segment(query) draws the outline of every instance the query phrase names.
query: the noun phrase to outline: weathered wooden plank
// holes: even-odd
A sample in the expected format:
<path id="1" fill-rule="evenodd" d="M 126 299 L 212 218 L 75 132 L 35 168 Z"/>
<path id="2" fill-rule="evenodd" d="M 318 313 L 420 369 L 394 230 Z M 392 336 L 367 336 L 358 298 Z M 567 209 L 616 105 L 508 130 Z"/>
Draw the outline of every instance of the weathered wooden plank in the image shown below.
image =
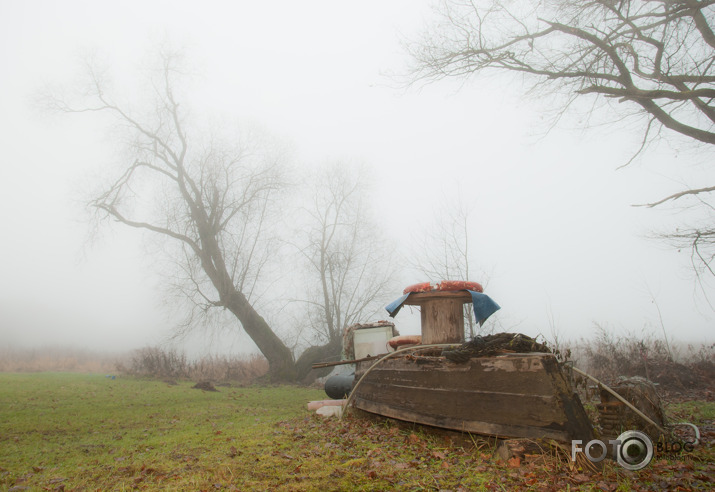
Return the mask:
<path id="1" fill-rule="evenodd" d="M 549 438 L 567 442 L 571 439 L 569 431 L 563 430 L 521 425 L 515 423 L 501 424 L 476 420 L 467 420 L 455 418 L 447 415 L 430 415 L 420 412 L 397 408 L 392 406 L 365 400 L 358 397 L 355 401 L 355 406 L 365 411 L 404 421 L 444 428 L 464 432 L 468 432 L 501 437 L 538 438 Z"/>
<path id="2" fill-rule="evenodd" d="M 441 299 L 423 303 L 420 308 L 421 322 L 421 335 L 423 344 L 460 343 L 464 341 L 464 317 L 463 302 L 458 299 Z"/>
<path id="3" fill-rule="evenodd" d="M 385 384 L 398 385 L 410 385 L 415 384 L 426 387 L 447 388 L 457 391 L 467 391 L 475 389 L 491 392 L 512 392 L 537 395 L 553 395 L 553 380 L 545 373 L 542 356 L 535 355 L 530 357 L 502 357 L 476 358 L 465 364 L 452 363 L 441 358 L 424 358 L 422 363 L 403 358 L 386 361 L 377 366 L 368 377 L 368 380 L 379 380 Z M 372 364 L 365 363 L 357 365 L 356 376 L 359 379 Z"/>
<path id="4" fill-rule="evenodd" d="M 365 400 L 383 403 L 407 410 L 433 415 L 450 415 L 461 420 L 477 420 L 504 424 L 518 422 L 525 425 L 548 426 L 562 429 L 566 424 L 566 418 L 555 395 L 547 396 L 540 396 L 484 392 L 462 392 L 425 387 L 389 386 L 365 381 L 360 389 L 359 396 Z"/>
<path id="5" fill-rule="evenodd" d="M 436 299 L 441 299 L 460 300 L 463 304 L 466 303 L 471 302 L 472 298 L 470 293 L 467 291 L 429 291 L 431 292 L 417 293 L 413 293 L 404 301 L 404 305 L 413 305 L 420 306 L 426 302 L 429 302 Z"/>
<path id="6" fill-rule="evenodd" d="M 460 343 L 464 341 L 464 315 L 463 304 L 471 301 L 471 295 L 466 291 L 434 291 L 423 293 L 416 293 L 409 296 L 405 301 L 405 305 L 420 305 L 421 325 L 422 344 Z"/>
<path id="7" fill-rule="evenodd" d="M 592 435 L 591 425 L 578 399 L 573 397 L 571 388 L 553 354 L 530 353 L 493 357 L 474 358 L 463 364 L 452 363 L 440 357 L 431 357 L 415 359 L 399 358 L 385 361 L 374 368 L 361 384 L 355 397 L 355 406 L 366 411 L 407 421 L 459 430 L 509 437 L 550 437 L 564 442 L 574 438 L 590 439 Z M 356 374 L 359 379 L 372 364 L 366 361 L 358 364 Z"/>

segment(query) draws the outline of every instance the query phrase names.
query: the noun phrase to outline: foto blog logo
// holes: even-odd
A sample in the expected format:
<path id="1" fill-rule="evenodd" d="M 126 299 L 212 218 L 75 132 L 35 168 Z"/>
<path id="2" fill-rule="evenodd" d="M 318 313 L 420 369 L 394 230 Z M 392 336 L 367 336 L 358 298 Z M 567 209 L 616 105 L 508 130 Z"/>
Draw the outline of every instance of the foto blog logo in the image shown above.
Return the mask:
<path id="1" fill-rule="evenodd" d="M 571 457 L 574 462 L 578 453 L 583 452 L 589 461 L 596 463 L 605 459 L 608 454 L 608 445 L 612 446 L 614 454 L 614 458 L 623 468 L 633 471 L 639 470 L 645 467 L 651 462 L 654 452 L 653 444 L 651 440 L 645 433 L 634 430 L 624 431 L 616 440 L 609 440 L 607 444 L 600 440 L 595 439 L 587 442 L 582 448 L 583 440 L 572 440 L 572 450 Z"/>

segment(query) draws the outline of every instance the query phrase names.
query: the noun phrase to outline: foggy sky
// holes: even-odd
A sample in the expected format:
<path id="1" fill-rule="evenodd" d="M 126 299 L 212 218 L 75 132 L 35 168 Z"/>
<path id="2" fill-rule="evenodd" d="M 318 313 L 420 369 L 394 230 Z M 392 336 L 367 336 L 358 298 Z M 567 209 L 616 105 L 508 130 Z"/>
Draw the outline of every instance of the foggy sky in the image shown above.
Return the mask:
<path id="1" fill-rule="evenodd" d="M 131 67 L 145 63 L 148 51 L 165 41 L 185 48 L 198 73 L 192 94 L 194 108 L 263 127 L 290 148 L 295 166 L 311 167 L 332 159 L 364 163 L 372 169 L 374 210 L 382 227 L 402 252 L 413 254 L 437 208 L 460 194 L 473 206 L 473 239 L 478 265 L 489 273 L 487 292 L 502 306 L 498 319 L 503 326 L 532 335 L 551 335 L 552 326 L 565 338 L 589 337 L 595 322 L 619 331 L 662 333 L 656 303 L 669 336 L 685 341 L 712 341 L 713 313 L 692 277 L 687 250 L 679 253 L 645 236 L 689 220 L 689 211 L 632 207 L 676 192 L 686 185 L 696 187 L 710 183 L 712 150 L 689 151 L 688 141 L 672 136 L 626 168 L 618 170 L 639 146 L 642 128 L 636 123 L 573 129 L 585 121 L 576 113 L 546 134 L 543 99 L 521 97 L 524 88 L 512 79 L 480 78 L 465 84 L 449 81 L 401 90 L 387 73 L 403 70 L 408 60 L 399 41 L 413 37 L 430 17 L 429 2 L 401 1 L 218 2 L 160 1 L 149 2 L 43 1 L 0 1 L 0 134 L 3 152 L 0 167 L 0 212 L 4 230 L 0 248 L 0 343 L 20 345 L 63 344 L 102 349 L 129 349 L 160 342 L 175 322 L 165 308 L 139 233 L 116 228 L 90 243 L 79 194 L 89 176 L 113 159 L 111 137 L 90 118 L 50 116 L 33 104 L 38 91 L 48 84 L 69 84 L 81 74 L 80 55 L 95 52 L 131 75 Z M 415 318 L 404 311 L 395 320 L 404 333 L 415 332 Z M 234 350 L 254 350 L 244 336 L 227 343 Z M 408 269 L 401 273 L 405 284 L 426 280 Z"/>

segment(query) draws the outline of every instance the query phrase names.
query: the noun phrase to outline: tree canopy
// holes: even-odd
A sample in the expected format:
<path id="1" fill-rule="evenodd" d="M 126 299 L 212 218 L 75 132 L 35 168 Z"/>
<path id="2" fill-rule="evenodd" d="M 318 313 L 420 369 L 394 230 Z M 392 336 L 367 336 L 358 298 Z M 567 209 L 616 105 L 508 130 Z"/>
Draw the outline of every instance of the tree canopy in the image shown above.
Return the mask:
<path id="1" fill-rule="evenodd" d="M 410 74 L 410 81 L 433 81 L 448 77 L 468 78 L 476 74 L 495 71 L 521 75 L 534 90 L 563 96 L 561 111 L 566 111 L 576 99 L 596 96 L 596 101 L 608 103 L 619 119 L 626 117 L 645 117 L 644 134 L 637 155 L 654 139 L 671 135 L 665 129 L 686 136 L 696 145 L 704 145 L 709 153 L 715 141 L 715 40 L 715 0 L 558 0 L 535 2 L 524 0 L 482 2 L 465 0 L 443 0 L 437 10 L 439 18 L 423 36 L 407 46 L 413 61 Z M 694 260 L 711 273 L 710 264 L 715 257 L 715 229 L 709 219 L 703 224 L 664 235 L 681 246 L 687 244 L 692 247 Z M 654 206 L 684 197 L 692 198 L 712 209 L 706 200 L 715 187 L 710 185 L 681 190 L 648 205 Z"/>
<path id="2" fill-rule="evenodd" d="M 305 214 L 309 221 L 301 234 L 301 253 L 309 273 L 315 280 L 315 289 L 310 289 L 311 299 L 305 299 L 309 320 L 308 325 L 320 341 L 340 345 L 344 331 L 348 326 L 368 319 L 377 312 L 383 313 L 382 309 L 389 298 L 393 280 L 396 275 L 395 262 L 390 250 L 381 236 L 368 211 L 367 173 L 362 169 L 351 170 L 349 165 L 337 162 L 318 169 L 312 179 L 315 187 L 312 198 L 306 201 Z"/>
<path id="3" fill-rule="evenodd" d="M 75 96 L 48 94 L 47 103 L 62 113 L 108 114 L 116 129 L 111 138 L 119 147 L 115 155 L 116 166 L 104 168 L 103 178 L 87 203 L 98 223 L 113 222 L 148 232 L 163 240 L 159 254 L 177 266 L 169 281 L 181 299 L 190 301 L 189 318 L 176 332 L 182 335 L 212 319 L 211 313 L 224 312 L 230 321 L 237 321 L 268 361 L 272 381 L 309 381 L 318 375 L 310 370 L 313 362 L 340 356 L 343 329 L 380 308 L 393 271 L 373 223 L 368 218 L 363 177 L 341 165 L 320 169 L 305 188 L 304 204 L 292 217 L 299 232 L 293 231 L 294 242 L 281 235 L 282 216 L 288 203 L 286 190 L 290 185 L 281 152 L 276 152 L 272 142 L 246 131 L 206 130 L 198 116 L 190 111 L 180 90 L 186 77 L 180 53 L 162 53 L 143 88 L 149 91 L 145 99 L 138 93 L 124 101 L 96 63 L 87 63 L 87 85 Z M 293 330 L 311 345 L 298 357 L 261 313 L 266 313 L 257 302 L 264 290 L 276 290 L 275 283 L 286 285 L 295 280 L 304 314 Z M 280 269 L 279 243 L 293 243 L 297 255 L 305 261 L 309 275 L 275 270 Z M 274 301 L 286 292 L 269 292 Z"/>
<path id="4" fill-rule="evenodd" d="M 107 79 L 94 63 L 87 63 L 88 84 L 75 102 L 54 95 L 48 99 L 55 109 L 68 113 L 107 113 L 116 125 L 115 139 L 123 148 L 117 154 L 118 166 L 104 175 L 108 177 L 88 203 L 99 222 L 112 221 L 155 234 L 167 240 L 162 252 L 180 267 L 176 280 L 183 296 L 193 301 L 194 311 L 205 312 L 218 308 L 231 312 L 269 362 L 271 377 L 275 380 L 292 380 L 297 376 L 292 353 L 254 306 L 254 289 L 271 254 L 265 231 L 274 197 L 284 185 L 280 157 L 258 141 L 237 134 L 226 140 L 199 130 L 187 108 L 181 105 L 177 93 L 178 82 L 185 76 L 180 56 L 174 53 L 163 53 L 146 86 L 150 89 L 149 103 L 134 95 L 140 103 L 120 102 Z"/>

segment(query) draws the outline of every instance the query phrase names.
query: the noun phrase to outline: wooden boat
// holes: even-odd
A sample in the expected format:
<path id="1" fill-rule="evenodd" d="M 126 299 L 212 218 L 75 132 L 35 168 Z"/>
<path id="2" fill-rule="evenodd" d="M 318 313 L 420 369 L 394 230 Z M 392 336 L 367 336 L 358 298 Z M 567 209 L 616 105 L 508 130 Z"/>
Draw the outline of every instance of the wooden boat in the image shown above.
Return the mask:
<path id="1" fill-rule="evenodd" d="M 569 443 L 573 438 L 587 442 L 593 438 L 592 426 L 578 397 L 574 392 L 554 354 L 539 352 L 514 353 L 485 357 L 469 357 L 458 362 L 449 360 L 438 351 L 432 355 L 396 354 L 375 364 L 374 360 L 356 361 L 355 382 L 351 399 L 356 408 L 386 417 L 453 430 L 510 438 L 548 438 Z M 399 310 L 401 304 L 418 305 L 421 310 L 422 344 L 462 343 L 464 335 L 463 304 L 472 301 L 475 292 L 460 291 L 452 292 L 436 291 L 417 293 L 402 297 L 391 313 Z"/>
<path id="2" fill-rule="evenodd" d="M 587 443 L 592 437 L 592 427 L 580 400 L 575 396 L 556 359 L 551 353 L 519 353 L 488 357 L 471 358 L 465 363 L 453 363 L 442 357 L 398 357 L 382 361 L 365 378 L 356 389 L 353 399 L 356 408 L 386 417 L 459 431 L 511 438 L 549 438 L 564 442 L 580 439 Z M 355 381 L 359 380 L 375 361 L 357 362 Z"/>

